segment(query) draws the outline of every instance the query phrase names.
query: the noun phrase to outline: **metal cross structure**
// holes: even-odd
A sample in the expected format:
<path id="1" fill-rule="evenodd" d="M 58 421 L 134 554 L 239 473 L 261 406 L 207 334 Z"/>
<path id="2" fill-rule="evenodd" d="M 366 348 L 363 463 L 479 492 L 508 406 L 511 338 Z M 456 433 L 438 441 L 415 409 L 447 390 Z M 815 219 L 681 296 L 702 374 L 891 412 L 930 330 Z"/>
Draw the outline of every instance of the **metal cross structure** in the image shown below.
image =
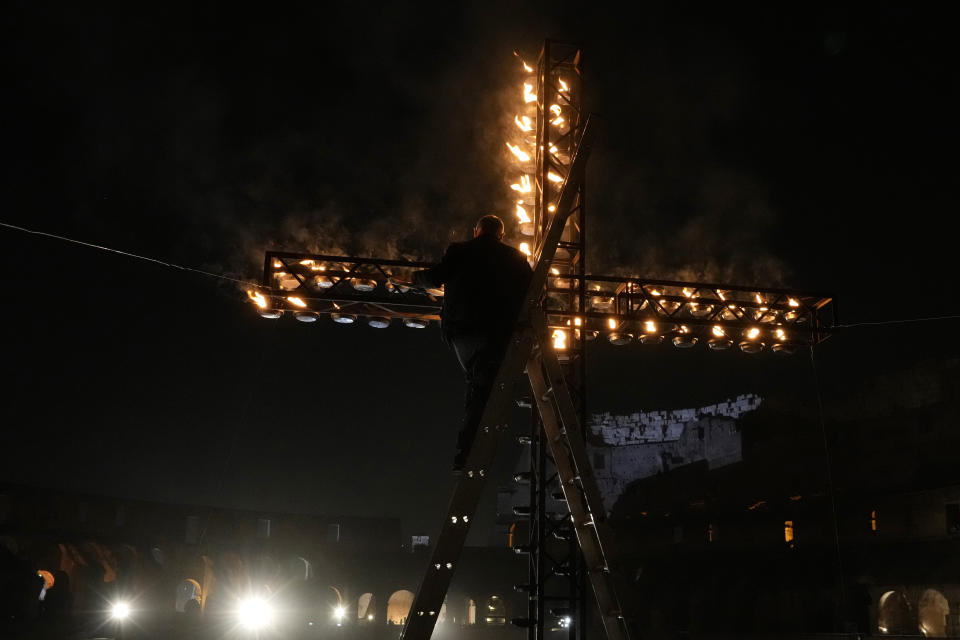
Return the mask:
<path id="1" fill-rule="evenodd" d="M 514 622 L 527 627 L 529 640 L 543 640 L 549 615 L 564 620 L 571 640 L 585 638 L 588 590 L 592 590 L 609 640 L 629 639 L 629 615 L 620 604 L 626 580 L 618 568 L 607 518 L 585 447 L 585 346 L 602 335 L 614 345 L 670 343 L 681 349 L 703 344 L 716 352 L 736 347 L 747 353 L 771 352 L 788 354 L 826 339 L 834 322 L 831 296 L 778 289 L 587 274 L 585 264 L 585 168 L 596 130 L 582 111 L 581 49 L 573 45 L 546 40 L 536 69 L 523 64 L 536 77 L 524 84 L 524 100 L 533 115 L 516 116 L 521 138 L 509 146 L 523 174 L 515 185 L 520 232 L 535 244 L 529 252 L 535 270 L 520 316 L 481 417 L 480 426 L 402 634 L 403 640 L 429 640 L 437 621 L 502 434 L 515 381 L 528 376 L 533 417 L 530 435 L 521 439 L 530 445 L 530 470 L 515 479 L 530 484 L 528 543 L 514 548 L 529 555 L 528 583 L 517 586 L 528 593 L 528 615 Z M 325 316 L 345 326 L 362 321 L 379 329 L 397 322 L 419 330 L 439 321 L 443 292 L 410 287 L 411 273 L 431 264 L 411 261 L 285 252 L 267 252 L 261 288 L 247 292 L 262 316 L 275 319 L 288 314 L 303 322 L 314 322 Z"/>

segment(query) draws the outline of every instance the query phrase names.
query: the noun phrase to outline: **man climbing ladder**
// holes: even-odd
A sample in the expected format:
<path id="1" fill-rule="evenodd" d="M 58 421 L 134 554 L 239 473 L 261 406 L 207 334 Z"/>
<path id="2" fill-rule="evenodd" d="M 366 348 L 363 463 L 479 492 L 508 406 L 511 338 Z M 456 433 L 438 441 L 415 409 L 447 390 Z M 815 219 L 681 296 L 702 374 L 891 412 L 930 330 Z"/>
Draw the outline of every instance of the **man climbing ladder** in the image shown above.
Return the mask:
<path id="1" fill-rule="evenodd" d="M 457 439 L 457 451 L 453 466 L 455 475 L 461 472 L 472 444 L 485 402 L 520 310 L 531 276 L 531 270 L 525 256 L 520 251 L 503 243 L 504 222 L 496 215 L 485 215 L 475 224 L 473 240 L 451 244 L 440 263 L 431 268 L 413 273 L 413 283 L 437 288 L 445 285 L 441 321 L 441 336 L 453 350 L 464 373 L 467 385 L 463 423 Z"/>
<path id="2" fill-rule="evenodd" d="M 497 436 L 505 430 L 504 418 L 514 383 L 523 372 L 527 373 L 544 426 L 544 435 L 555 458 L 563 490 L 584 556 L 609 640 L 625 640 L 629 638 L 613 581 L 618 575 L 611 567 L 609 529 L 582 439 L 579 421 L 550 341 L 545 316 L 540 306 L 547 275 L 572 206 L 578 184 L 582 179 L 594 132 L 588 120 L 582 133 L 553 217 L 543 243 L 515 325 L 492 383 L 486 391 L 472 445 L 464 461 L 462 478 L 457 484 L 435 548 L 401 635 L 404 640 L 426 640 L 431 636 L 457 564 L 496 449 Z"/>

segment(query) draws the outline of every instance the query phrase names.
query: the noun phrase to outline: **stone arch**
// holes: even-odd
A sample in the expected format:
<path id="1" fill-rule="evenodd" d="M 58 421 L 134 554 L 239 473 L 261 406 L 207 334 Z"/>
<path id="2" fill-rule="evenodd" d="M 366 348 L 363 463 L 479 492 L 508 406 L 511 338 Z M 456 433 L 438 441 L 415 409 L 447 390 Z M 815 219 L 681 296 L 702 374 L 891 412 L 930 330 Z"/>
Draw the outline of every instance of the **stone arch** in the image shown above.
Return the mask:
<path id="1" fill-rule="evenodd" d="M 360 620 L 372 621 L 374 620 L 376 604 L 374 594 L 370 592 L 366 592 L 359 597 L 357 607 L 357 619 Z"/>
<path id="2" fill-rule="evenodd" d="M 389 597 L 387 607 L 387 622 L 390 624 L 400 625 L 404 624 L 412 606 L 414 598 L 414 594 L 408 590 L 397 590 Z"/>
<path id="3" fill-rule="evenodd" d="M 290 559 L 288 567 L 292 576 L 298 580 L 307 581 L 311 580 L 313 577 L 313 566 L 311 562 L 302 556 L 297 556 Z"/>
<path id="4" fill-rule="evenodd" d="M 882 634 L 895 635 L 910 634 L 915 632 L 915 626 L 912 622 L 912 612 L 908 600 L 903 592 L 894 590 L 888 590 L 880 597 L 878 605 L 878 631 Z"/>
<path id="5" fill-rule="evenodd" d="M 190 601 L 194 601 L 200 606 L 203 594 L 200 583 L 196 579 L 190 578 L 186 578 L 179 583 L 176 588 L 175 611 L 181 613 L 187 611 L 187 606 Z"/>
<path id="6" fill-rule="evenodd" d="M 50 571 L 41 569 L 37 571 L 37 575 L 43 578 L 44 582 L 44 589 L 50 589 L 54 587 L 55 583 L 55 579 L 53 575 Z"/>
<path id="7" fill-rule="evenodd" d="M 935 589 L 927 589 L 921 594 L 917 607 L 919 631 L 928 637 L 946 637 L 946 623 L 947 617 L 950 612 L 948 601 L 942 593 Z"/>

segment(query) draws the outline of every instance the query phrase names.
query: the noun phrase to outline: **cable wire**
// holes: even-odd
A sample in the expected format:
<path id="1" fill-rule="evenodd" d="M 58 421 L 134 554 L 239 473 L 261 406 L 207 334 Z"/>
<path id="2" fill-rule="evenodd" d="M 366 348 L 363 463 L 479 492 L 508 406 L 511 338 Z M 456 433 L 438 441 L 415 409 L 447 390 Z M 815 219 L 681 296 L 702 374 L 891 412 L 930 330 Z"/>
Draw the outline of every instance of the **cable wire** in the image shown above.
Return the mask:
<path id="1" fill-rule="evenodd" d="M 260 287 L 257 283 L 235 278 L 222 274 L 182 265 L 158 259 L 83 241 L 60 235 L 28 228 L 0 221 L 0 226 L 29 234 L 51 238 L 140 260 L 179 270 L 195 273 L 228 281 L 250 287 Z M 867 326 L 880 326 L 950 320 L 960 320 L 960 315 L 948 315 L 921 318 L 871 321 L 835 325 L 830 329 L 846 329 Z M 418 286 L 404 283 L 404 285 L 414 288 Z"/>
<path id="2" fill-rule="evenodd" d="M 878 321 L 868 321 L 846 324 L 839 324 L 832 327 L 841 329 L 852 328 L 863 326 L 879 326 L 925 322 L 949 320 L 955 320 L 960 319 L 960 315 L 950 315 L 946 316 L 939 316 L 919 318 Z"/>
<path id="3" fill-rule="evenodd" d="M 30 234 L 42 236 L 125 256 L 161 265 L 167 267 L 213 277 L 248 286 L 257 286 L 256 284 L 221 274 L 181 265 L 158 259 L 87 242 L 51 233 L 30 229 L 0 221 L 0 226 Z"/>

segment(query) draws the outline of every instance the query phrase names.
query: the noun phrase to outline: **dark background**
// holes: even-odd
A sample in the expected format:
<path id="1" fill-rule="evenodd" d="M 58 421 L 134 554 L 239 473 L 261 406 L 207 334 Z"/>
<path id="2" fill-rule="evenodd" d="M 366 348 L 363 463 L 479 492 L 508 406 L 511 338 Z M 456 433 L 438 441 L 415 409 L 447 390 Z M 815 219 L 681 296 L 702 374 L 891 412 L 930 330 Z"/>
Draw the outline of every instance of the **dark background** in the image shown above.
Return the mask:
<path id="1" fill-rule="evenodd" d="M 788 286 L 835 293 L 843 323 L 956 314 L 954 205 L 957 101 L 952 23 L 937 10 L 880 5 L 708 6 L 672 3 L 635 5 L 628 13 L 599 3 L 493 3 L 315 5 L 308 8 L 146 5 L 109 9 L 23 2 L 5 9 L 0 45 L 4 67 L 2 221 L 246 279 L 256 280 L 265 248 L 437 259 L 448 241 L 463 238 L 479 214 L 509 211 L 509 173 L 503 142 L 520 86 L 514 48 L 533 62 L 544 37 L 577 40 L 585 48 L 585 105 L 602 116 L 602 133 L 588 171 L 591 273 L 614 272 Z M 401 516 L 406 532 L 435 532 L 452 485 L 448 472 L 462 393 L 459 370 L 436 332 L 264 321 L 254 314 L 237 284 L 0 227 L 4 279 L 1 479 L 123 496 L 269 510 Z M 627 412 L 710 404 L 744 392 L 787 395 L 809 404 L 816 397 L 809 358 L 611 346 L 597 342 L 590 349 L 589 409 Z M 957 356 L 955 321 L 841 329 L 816 354 L 824 391 L 836 398 L 872 372 Z M 520 450 L 511 442 L 501 464 L 509 467 Z M 484 543 L 489 528 L 477 525 L 472 540 Z"/>

